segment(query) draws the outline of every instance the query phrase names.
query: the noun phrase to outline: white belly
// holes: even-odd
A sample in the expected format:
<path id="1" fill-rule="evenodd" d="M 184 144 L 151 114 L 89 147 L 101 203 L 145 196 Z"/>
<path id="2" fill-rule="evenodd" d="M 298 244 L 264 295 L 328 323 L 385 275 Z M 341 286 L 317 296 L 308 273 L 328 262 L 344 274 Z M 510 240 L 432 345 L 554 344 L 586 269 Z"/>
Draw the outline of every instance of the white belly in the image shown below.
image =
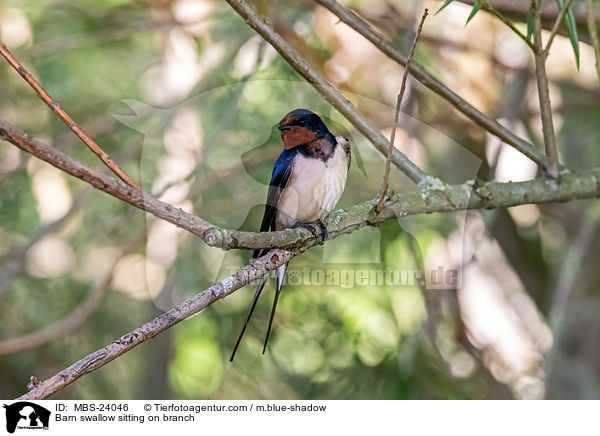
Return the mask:
<path id="1" fill-rule="evenodd" d="M 327 165 L 320 159 L 308 158 L 300 154 L 296 159 L 290 179 L 280 198 L 276 219 L 276 229 L 280 229 L 292 227 L 297 223 L 305 223 L 323 219 L 335 206 L 341 197 L 346 183 L 348 162 L 346 154 L 342 146 L 337 146 L 334 155 L 328 160 Z"/>

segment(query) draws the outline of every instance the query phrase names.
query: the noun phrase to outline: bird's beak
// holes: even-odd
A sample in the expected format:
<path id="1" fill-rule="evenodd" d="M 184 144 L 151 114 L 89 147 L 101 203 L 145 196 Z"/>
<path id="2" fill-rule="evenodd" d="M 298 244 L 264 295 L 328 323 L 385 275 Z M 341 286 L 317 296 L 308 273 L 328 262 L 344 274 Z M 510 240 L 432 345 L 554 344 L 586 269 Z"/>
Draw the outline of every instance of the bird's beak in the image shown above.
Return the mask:
<path id="1" fill-rule="evenodd" d="M 279 126 L 278 128 L 280 131 L 289 130 L 293 127 L 291 126 Z"/>

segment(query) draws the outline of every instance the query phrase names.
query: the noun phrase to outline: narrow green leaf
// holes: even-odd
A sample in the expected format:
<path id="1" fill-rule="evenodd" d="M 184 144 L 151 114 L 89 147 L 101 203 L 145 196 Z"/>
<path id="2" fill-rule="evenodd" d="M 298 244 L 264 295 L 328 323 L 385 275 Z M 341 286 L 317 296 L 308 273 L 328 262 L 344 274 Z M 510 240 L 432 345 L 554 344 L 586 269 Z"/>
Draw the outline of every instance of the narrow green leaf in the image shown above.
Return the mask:
<path id="1" fill-rule="evenodd" d="M 528 11 L 526 20 L 527 26 L 527 40 L 531 40 L 533 34 L 534 28 L 534 21 L 533 10 L 530 8 Z"/>
<path id="2" fill-rule="evenodd" d="M 481 4 L 478 0 L 474 5 L 472 10 L 465 24 L 465 27 L 469 22 L 481 8 L 482 6 L 482 2 Z"/>
<path id="3" fill-rule="evenodd" d="M 447 6 L 455 0 L 446 0 L 442 7 L 441 7 L 436 11 L 435 15 L 436 15 L 441 11 Z"/>
<path id="4" fill-rule="evenodd" d="M 571 6 L 567 11 L 564 20 L 565 26 L 566 26 L 569 38 L 574 51 L 576 61 L 577 69 L 579 70 L 580 61 L 579 46 L 579 42 L 578 35 L 575 18 L 572 8 Z M 557 3 L 561 9 L 564 7 L 566 0 L 557 0 Z"/>
<path id="5" fill-rule="evenodd" d="M 572 44 L 576 60 L 577 69 L 579 70 L 580 61 L 579 44 L 578 34 L 577 30 L 575 17 L 572 8 L 569 8 L 565 17 L 565 22 L 568 32 L 571 43 Z"/>

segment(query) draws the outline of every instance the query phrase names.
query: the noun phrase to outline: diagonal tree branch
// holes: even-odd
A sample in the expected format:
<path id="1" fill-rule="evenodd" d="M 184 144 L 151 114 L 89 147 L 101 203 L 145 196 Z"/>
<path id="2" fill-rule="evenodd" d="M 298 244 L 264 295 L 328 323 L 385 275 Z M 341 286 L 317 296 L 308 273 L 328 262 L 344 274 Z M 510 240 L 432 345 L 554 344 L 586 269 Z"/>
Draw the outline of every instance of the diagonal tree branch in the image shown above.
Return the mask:
<path id="1" fill-rule="evenodd" d="M 546 157 L 525 140 L 519 137 L 496 121 L 491 119 L 481 112 L 455 93 L 440 81 L 427 72 L 424 68 L 414 62 L 410 65 L 409 70 L 413 77 L 423 85 L 449 102 L 460 112 L 475 123 L 525 155 L 546 171 L 549 167 Z M 405 67 L 408 59 L 388 42 L 367 23 L 351 11 L 341 5 L 335 0 L 314 0 L 328 9 L 346 24 L 364 37 L 390 58 Z"/>
<path id="2" fill-rule="evenodd" d="M 267 21 L 262 18 L 243 0 L 226 0 L 233 9 L 258 33 L 279 52 L 282 57 L 303 77 L 314 86 L 317 91 L 350 122 L 385 156 L 389 147 L 389 142 L 376 127 L 372 125 L 352 103 L 348 100 L 321 75 L 285 40 L 274 29 Z M 426 174 L 397 149 L 393 149 L 392 162 L 414 182 L 422 187 L 428 187 L 432 185 L 442 186 L 440 181 Z"/>
<path id="3" fill-rule="evenodd" d="M 67 386 L 82 377 L 102 367 L 127 352 L 191 316 L 199 312 L 215 302 L 229 295 L 249 283 L 290 260 L 305 249 L 287 251 L 278 249 L 268 253 L 222 281 L 190 298 L 149 322 L 134 330 L 122 336 L 117 340 L 78 361 L 47 380 L 36 383 L 30 391 L 23 395 L 18 399 L 42 399 Z"/>
<path id="4" fill-rule="evenodd" d="M 92 151 L 110 170 L 122 180 L 129 185 L 139 189 L 139 185 L 128 175 L 97 145 L 95 141 L 84 132 L 79 126 L 43 88 L 39 83 L 20 63 L 12 54 L 4 44 L 0 44 L 0 53 L 6 60 L 32 88 L 38 95 L 56 114 Z"/>
<path id="5" fill-rule="evenodd" d="M 513 183 L 489 182 L 477 187 L 469 183 L 460 184 L 396 195 L 388 197 L 380 214 L 372 214 L 377 200 L 370 200 L 345 209 L 332 212 L 326 220 L 330 239 L 346 234 L 367 226 L 377 225 L 388 219 L 404 216 L 438 212 L 451 212 L 468 209 L 509 207 L 529 203 L 534 204 L 600 197 L 600 167 L 586 172 L 564 174 L 559 185 L 542 177 L 534 180 Z M 59 150 L 29 136 L 6 121 L 0 120 L 0 139 L 4 139 L 25 151 L 106 193 L 135 207 L 173 224 L 199 237 L 208 245 L 226 249 L 288 248 L 293 249 L 301 247 L 308 248 L 317 244 L 318 237 L 303 229 L 290 229 L 272 232 L 247 232 L 223 229 L 189 213 L 161 201 L 144 192 L 125 185 L 112 177 L 88 168 Z"/>

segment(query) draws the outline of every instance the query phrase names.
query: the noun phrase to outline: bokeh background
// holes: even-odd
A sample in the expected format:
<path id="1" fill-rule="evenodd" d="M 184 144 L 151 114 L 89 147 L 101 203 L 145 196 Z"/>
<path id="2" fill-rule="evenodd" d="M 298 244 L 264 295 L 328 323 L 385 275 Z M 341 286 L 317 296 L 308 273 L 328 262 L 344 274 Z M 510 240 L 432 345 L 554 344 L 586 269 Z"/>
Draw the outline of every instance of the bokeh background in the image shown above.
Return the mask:
<path id="1" fill-rule="evenodd" d="M 411 399 L 600 398 L 600 319 L 598 223 L 600 208 L 595 200 L 402 218 L 336 239 L 296 258 L 289 268 L 299 271 L 458 271 L 460 283 L 437 290 L 420 283 L 331 285 L 317 280 L 287 285 L 281 298 L 268 351 L 260 354 L 274 288 L 267 287 L 234 363 L 227 362 L 255 290 L 248 286 L 57 393 L 55 399 Z M 225 228 L 258 229 L 272 166 L 281 149 L 276 123 L 289 111 L 302 106 L 320 113 L 333 132 L 351 138 L 354 158 L 340 208 L 376 197 L 385 160 L 224 2 L 207 0 L 3 0 L 0 6 L 0 39 L 115 161 L 154 195 Z M 0 150 L 0 398 L 22 395 L 31 374 L 43 380 L 215 282 L 249 260 L 249 253 L 208 248 L 199 239 L 108 196 L 1 141 Z M 471 7 L 457 1 L 427 20 L 414 58 L 469 102 L 541 148 L 541 127 L 531 55 L 524 43 L 496 19 L 481 11 L 465 26 Z M 313 1 L 258 1 L 251 4 L 389 138 L 403 69 Z M 449 104 L 409 78 L 396 145 L 424 170 L 452 184 L 468 180 L 522 181 L 536 176 L 535 165 L 457 113 Z M 557 36 L 547 63 L 561 162 L 576 169 L 590 169 L 600 164 L 600 96 L 587 29 L 579 20 L 581 61 L 578 71 L 568 37 Z M 7 64 L 0 63 L 0 116 L 98 170 L 103 167 Z M 422 9 L 438 10 L 442 1 L 357 0 L 346 3 L 407 53 Z M 415 190 L 411 182 L 393 168 L 390 184 L 395 192 Z"/>

